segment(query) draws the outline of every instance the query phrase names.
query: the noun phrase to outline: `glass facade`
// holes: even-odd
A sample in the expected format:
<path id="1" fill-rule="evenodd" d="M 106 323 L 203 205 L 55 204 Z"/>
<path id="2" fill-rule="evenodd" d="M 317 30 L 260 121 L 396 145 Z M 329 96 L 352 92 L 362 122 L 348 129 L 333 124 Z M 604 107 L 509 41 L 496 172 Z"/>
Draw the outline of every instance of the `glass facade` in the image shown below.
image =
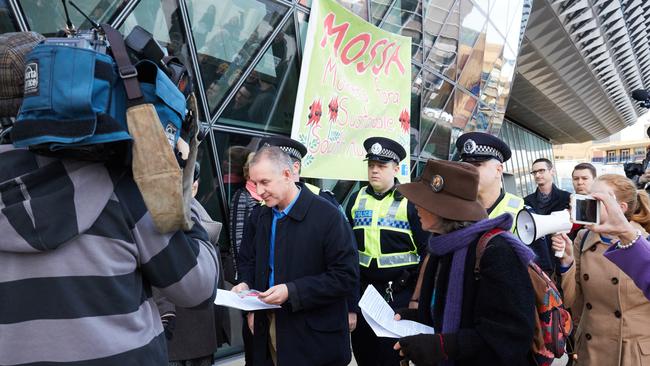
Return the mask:
<path id="1" fill-rule="evenodd" d="M 533 178 L 530 174 L 532 163 L 535 159 L 544 158 L 554 161 L 552 145 L 549 141 L 517 125 L 506 119 L 504 119 L 498 136 L 512 149 L 512 156 L 510 160 L 505 163 L 506 181 L 505 185 L 507 190 L 522 197 L 534 192 L 537 188 Z M 513 179 L 513 183 L 508 184 L 507 179 Z"/>
<path id="2" fill-rule="evenodd" d="M 188 65 L 194 78 L 200 104 L 200 119 L 209 132 L 199 154 L 202 164 L 199 198 L 213 217 L 226 225 L 220 239 L 222 254 L 227 268 L 230 242 L 227 217 L 233 192 L 244 185 L 243 167 L 247 154 L 255 149 L 261 137 L 273 134 L 289 135 L 290 131 L 311 4 L 311 0 L 90 0 L 78 2 L 83 10 L 96 21 L 111 23 L 125 33 L 137 25 L 149 30 L 159 42 Z M 456 137 L 467 131 L 485 131 L 502 137 L 513 148 L 513 158 L 505 167 L 518 194 L 524 195 L 534 190 L 529 174 L 529 163 L 537 157 L 552 157 L 551 144 L 516 125 L 503 120 L 512 85 L 521 39 L 531 10 L 532 0 L 336 0 L 349 9 L 379 27 L 412 38 L 411 139 L 412 177 L 419 175 L 427 159 L 450 159 L 455 149 Z M 38 0 L 0 0 L 0 33 L 20 27 L 52 35 L 65 24 L 61 2 Z M 321 180 L 313 182 L 333 191 L 342 204 L 358 184 L 350 181 Z M 239 328 L 234 322 L 231 348 L 224 347 L 222 353 L 240 349 Z M 79 28 L 88 28 L 87 21 L 71 8 L 72 21 Z M 226 268 L 226 278 L 232 280 L 232 272 Z M 6 16 L 13 11 L 13 20 Z"/>

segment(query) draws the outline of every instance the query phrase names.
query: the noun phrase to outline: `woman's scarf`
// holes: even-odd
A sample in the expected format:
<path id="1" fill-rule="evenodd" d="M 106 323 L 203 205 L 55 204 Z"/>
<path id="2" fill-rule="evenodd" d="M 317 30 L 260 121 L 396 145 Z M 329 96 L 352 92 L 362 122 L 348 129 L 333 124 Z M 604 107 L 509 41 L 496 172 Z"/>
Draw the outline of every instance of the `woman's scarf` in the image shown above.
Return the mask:
<path id="1" fill-rule="evenodd" d="M 506 231 L 499 235 L 510 244 L 525 267 L 535 258 L 534 252 L 517 238 L 509 231 L 513 221 L 512 215 L 505 213 L 495 218 L 482 220 L 468 227 L 445 234 L 431 237 L 428 246 L 428 251 L 435 256 L 442 256 L 453 252 L 453 255 L 444 309 L 442 333 L 455 333 L 459 330 L 460 324 L 466 256 L 469 246 L 474 243 L 485 233 L 497 227 Z M 444 363 L 449 366 L 454 363 Z"/>

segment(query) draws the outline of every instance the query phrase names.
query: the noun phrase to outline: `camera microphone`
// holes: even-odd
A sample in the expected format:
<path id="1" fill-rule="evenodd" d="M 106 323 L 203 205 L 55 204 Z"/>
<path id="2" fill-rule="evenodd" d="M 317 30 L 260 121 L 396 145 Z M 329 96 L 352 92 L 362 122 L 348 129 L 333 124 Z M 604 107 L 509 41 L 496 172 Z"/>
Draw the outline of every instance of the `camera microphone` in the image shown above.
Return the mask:
<path id="1" fill-rule="evenodd" d="M 636 89 L 638 90 L 634 90 L 631 95 L 633 99 L 643 102 L 647 101 L 650 97 L 649 93 L 645 90 L 641 89 Z"/>

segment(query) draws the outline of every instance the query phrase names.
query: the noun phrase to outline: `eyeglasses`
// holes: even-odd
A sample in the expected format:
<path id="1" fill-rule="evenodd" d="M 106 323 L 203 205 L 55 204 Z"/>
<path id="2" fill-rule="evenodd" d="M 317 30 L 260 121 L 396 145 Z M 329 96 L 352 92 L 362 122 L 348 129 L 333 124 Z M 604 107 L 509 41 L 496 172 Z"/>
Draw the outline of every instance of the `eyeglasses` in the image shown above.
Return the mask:
<path id="1" fill-rule="evenodd" d="M 538 174 L 542 174 L 547 173 L 545 172 L 549 169 L 542 168 L 542 169 L 535 170 L 530 172 L 530 174 L 534 176 Z"/>

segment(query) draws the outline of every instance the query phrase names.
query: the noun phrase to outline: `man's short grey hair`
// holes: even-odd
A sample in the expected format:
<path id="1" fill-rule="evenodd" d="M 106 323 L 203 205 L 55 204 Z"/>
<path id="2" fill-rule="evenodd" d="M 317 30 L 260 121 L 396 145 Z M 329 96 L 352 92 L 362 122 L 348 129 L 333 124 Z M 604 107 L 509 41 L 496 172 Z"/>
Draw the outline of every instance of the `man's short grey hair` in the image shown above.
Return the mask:
<path id="1" fill-rule="evenodd" d="M 287 169 L 291 172 L 293 172 L 293 161 L 289 155 L 276 146 L 266 146 L 257 151 L 257 152 L 249 163 L 249 168 L 264 160 L 270 161 L 275 168 L 277 172 L 281 172 L 285 169 Z"/>

